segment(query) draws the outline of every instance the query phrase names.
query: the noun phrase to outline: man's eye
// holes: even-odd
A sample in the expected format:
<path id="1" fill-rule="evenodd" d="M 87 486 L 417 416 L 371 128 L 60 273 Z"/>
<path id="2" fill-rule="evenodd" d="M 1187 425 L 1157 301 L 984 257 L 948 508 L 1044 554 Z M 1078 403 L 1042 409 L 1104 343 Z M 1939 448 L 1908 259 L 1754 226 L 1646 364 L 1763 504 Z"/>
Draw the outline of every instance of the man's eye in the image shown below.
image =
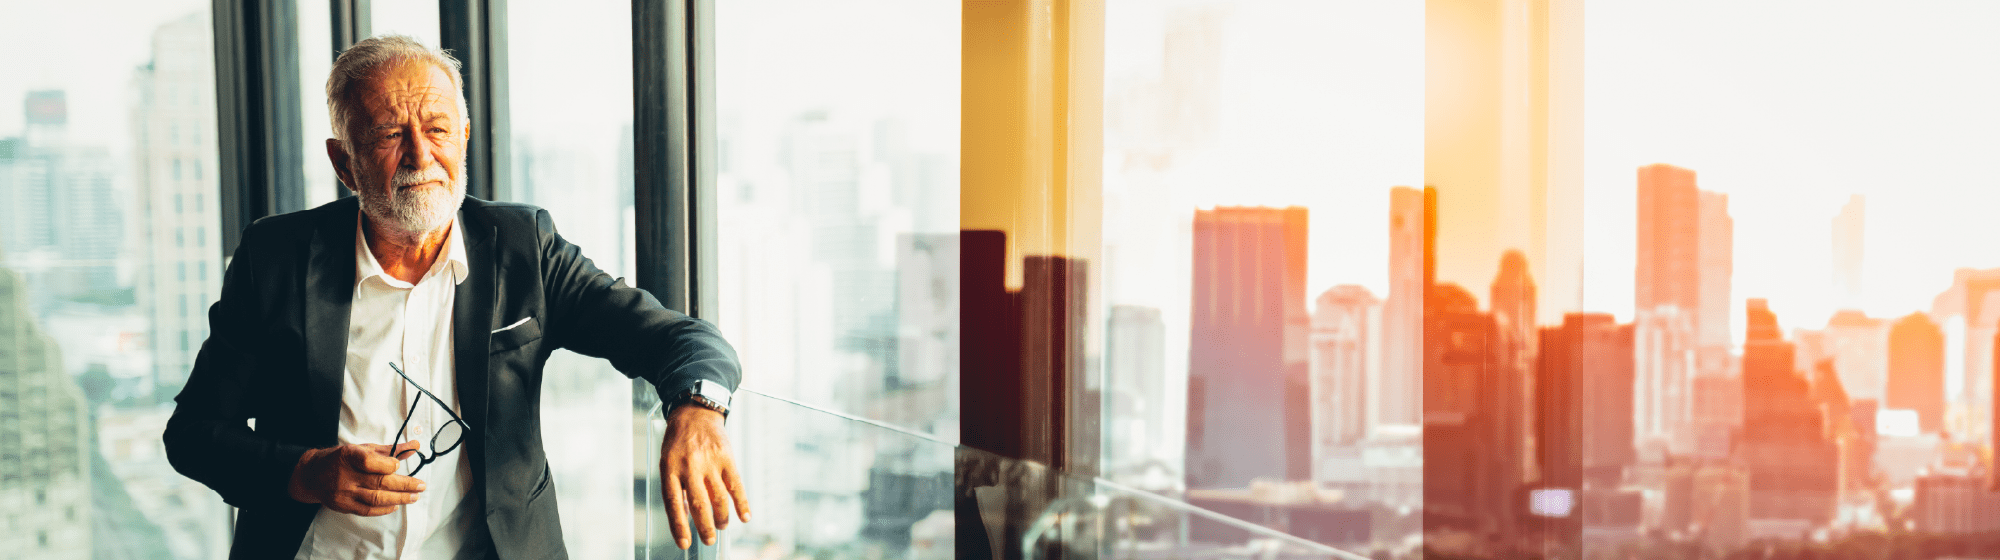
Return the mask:
<path id="1" fill-rule="evenodd" d="M 433 133 L 443 133 L 447 131 L 442 128 L 434 127 L 430 129 L 429 128 L 428 132 Z"/>

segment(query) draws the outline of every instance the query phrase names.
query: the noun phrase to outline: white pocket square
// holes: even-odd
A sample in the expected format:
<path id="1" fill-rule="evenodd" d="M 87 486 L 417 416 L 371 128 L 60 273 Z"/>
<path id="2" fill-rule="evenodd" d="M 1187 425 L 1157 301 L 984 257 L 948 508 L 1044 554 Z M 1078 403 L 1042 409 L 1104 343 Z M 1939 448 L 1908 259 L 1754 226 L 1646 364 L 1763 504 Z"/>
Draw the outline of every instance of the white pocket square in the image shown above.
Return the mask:
<path id="1" fill-rule="evenodd" d="M 518 327 L 528 322 L 533 317 L 524 317 L 514 323 L 502 328 L 493 330 L 492 333 L 498 333 Z"/>

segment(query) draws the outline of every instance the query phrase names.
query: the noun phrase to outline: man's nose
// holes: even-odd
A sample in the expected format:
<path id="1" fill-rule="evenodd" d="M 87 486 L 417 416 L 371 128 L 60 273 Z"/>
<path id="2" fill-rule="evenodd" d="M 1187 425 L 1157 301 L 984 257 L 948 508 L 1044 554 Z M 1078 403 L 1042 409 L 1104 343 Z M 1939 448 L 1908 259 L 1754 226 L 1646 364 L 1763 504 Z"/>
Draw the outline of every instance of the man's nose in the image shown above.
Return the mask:
<path id="1" fill-rule="evenodd" d="M 401 165 L 406 168 L 421 171 L 429 168 L 433 162 L 432 148 L 434 148 L 432 139 L 419 131 L 419 132 L 406 135 L 407 140 L 403 145 L 403 149 Z"/>

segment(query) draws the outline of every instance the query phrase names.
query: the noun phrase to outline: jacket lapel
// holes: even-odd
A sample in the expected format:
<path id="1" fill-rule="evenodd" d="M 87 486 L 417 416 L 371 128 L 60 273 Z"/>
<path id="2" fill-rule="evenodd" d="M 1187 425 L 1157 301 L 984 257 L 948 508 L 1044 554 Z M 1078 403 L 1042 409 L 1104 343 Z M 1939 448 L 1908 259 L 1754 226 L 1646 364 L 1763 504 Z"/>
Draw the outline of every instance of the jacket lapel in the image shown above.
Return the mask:
<path id="1" fill-rule="evenodd" d="M 358 205 L 353 197 L 329 205 L 316 228 L 309 246 L 305 270 L 304 313 L 306 346 L 305 350 L 309 413 L 314 425 L 311 433 L 324 435 L 318 445 L 334 445 L 338 443 L 338 423 L 355 273 L 354 242 Z"/>
<path id="2" fill-rule="evenodd" d="M 484 470 L 484 435 L 489 424 L 488 409 L 488 352 L 497 274 L 494 246 L 495 228 L 474 218 L 478 214 L 461 209 L 460 217 L 467 253 L 466 258 L 470 276 L 457 288 L 453 313 L 456 380 L 462 414 L 472 424 L 471 436 L 468 441 L 475 481 L 482 479 Z M 465 204 L 469 207 L 480 203 L 468 196 Z"/>

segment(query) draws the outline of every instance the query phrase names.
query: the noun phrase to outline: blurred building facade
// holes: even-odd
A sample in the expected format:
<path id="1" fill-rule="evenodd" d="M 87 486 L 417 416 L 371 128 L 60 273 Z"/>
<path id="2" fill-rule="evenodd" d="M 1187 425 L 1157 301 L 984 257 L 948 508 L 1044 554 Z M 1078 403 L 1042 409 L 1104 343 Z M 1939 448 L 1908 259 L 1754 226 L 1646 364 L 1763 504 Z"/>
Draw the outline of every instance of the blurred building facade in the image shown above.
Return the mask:
<path id="1" fill-rule="evenodd" d="M 1275 208 L 1223 207 L 1197 211 L 1194 220 L 1193 298 L 1190 341 L 1188 434 L 1186 475 L 1188 488 L 1242 488 L 1257 479 L 1302 480 L 1310 479 L 1311 431 L 1308 343 L 1310 324 L 1305 298 L 1307 211 L 1302 207 Z"/>
<path id="2" fill-rule="evenodd" d="M 136 284 L 137 300 L 151 327 L 150 343 L 157 379 L 149 379 L 143 393 L 152 393 L 155 386 L 169 391 L 182 385 L 208 332 L 207 304 L 219 297 L 223 270 L 217 190 L 217 148 L 212 128 L 216 122 L 215 81 L 210 26 L 205 17 L 191 15 L 160 26 L 152 38 L 154 59 L 135 72 L 134 83 L 139 105 L 133 110 L 135 170 L 134 212 L 145 259 Z M 167 393 L 153 400 L 171 399 Z"/>
<path id="3" fill-rule="evenodd" d="M 1946 402 L 1945 397 L 1946 339 L 1942 328 L 1925 313 L 1915 312 L 1898 319 L 1890 327 L 1888 337 L 1888 366 L 1885 408 L 1912 410 L 1916 412 L 1921 433 L 1936 433 L 1943 429 Z"/>
<path id="4" fill-rule="evenodd" d="M 1840 493 L 1840 452 L 1837 442 L 1830 440 L 1820 403 L 1814 399 L 1811 383 L 1794 366 L 1796 354 L 1792 344 L 1784 339 L 1776 318 L 1763 299 L 1752 298 L 1746 303 L 1748 331 L 1743 351 L 1743 434 L 1738 453 L 1748 468 L 1749 516 L 1752 520 L 1774 520 L 1786 524 L 1822 525 L 1833 517 Z"/>

